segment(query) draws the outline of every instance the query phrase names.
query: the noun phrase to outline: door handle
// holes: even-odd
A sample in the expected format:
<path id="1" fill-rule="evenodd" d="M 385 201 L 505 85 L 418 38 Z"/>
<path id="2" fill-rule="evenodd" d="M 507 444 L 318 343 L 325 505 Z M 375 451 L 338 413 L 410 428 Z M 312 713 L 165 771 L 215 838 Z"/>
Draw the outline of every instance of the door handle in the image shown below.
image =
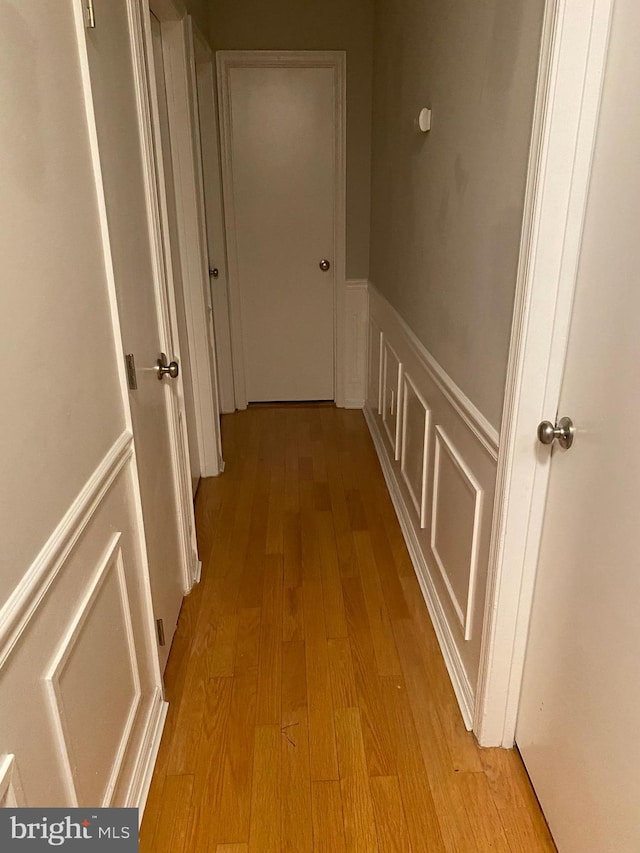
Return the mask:
<path id="1" fill-rule="evenodd" d="M 555 426 L 549 421 L 542 421 L 539 425 L 537 431 L 538 440 L 543 444 L 548 445 L 552 444 L 555 439 L 561 447 L 568 450 L 573 444 L 575 433 L 575 428 L 571 419 L 567 417 L 562 417 Z"/>
<path id="2" fill-rule="evenodd" d="M 161 381 L 166 376 L 167 376 L 173 379 L 177 378 L 179 374 L 179 365 L 177 361 L 167 362 L 167 357 L 165 353 L 161 353 L 161 357 L 157 359 L 158 380 Z"/>
<path id="3" fill-rule="evenodd" d="M 331 265 L 328 259 L 323 259 L 319 262 L 319 266 L 321 270 L 325 272 L 329 270 Z"/>

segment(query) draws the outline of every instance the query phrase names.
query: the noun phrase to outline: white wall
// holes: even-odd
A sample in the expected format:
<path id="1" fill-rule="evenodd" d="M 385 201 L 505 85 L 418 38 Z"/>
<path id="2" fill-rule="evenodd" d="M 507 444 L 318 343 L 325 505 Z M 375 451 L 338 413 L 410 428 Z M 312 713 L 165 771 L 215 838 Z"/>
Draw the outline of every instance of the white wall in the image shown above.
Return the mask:
<path id="1" fill-rule="evenodd" d="M 367 279 L 369 266 L 371 100 L 373 0 L 303 0 L 274 0 L 268 3 L 257 0 L 210 0 L 209 35 L 213 50 L 264 49 L 302 50 L 345 50 L 347 54 L 347 208 L 346 213 L 347 279 Z"/>
<path id="2" fill-rule="evenodd" d="M 500 422 L 510 331 L 543 5 L 543 0 L 437 0 L 409 4 L 394 0 L 382 0 L 376 4 L 374 51 L 371 259 L 370 279 L 403 317 L 427 349 L 495 427 Z M 425 136 L 414 126 L 419 109 L 425 104 L 433 108 L 433 129 Z"/>

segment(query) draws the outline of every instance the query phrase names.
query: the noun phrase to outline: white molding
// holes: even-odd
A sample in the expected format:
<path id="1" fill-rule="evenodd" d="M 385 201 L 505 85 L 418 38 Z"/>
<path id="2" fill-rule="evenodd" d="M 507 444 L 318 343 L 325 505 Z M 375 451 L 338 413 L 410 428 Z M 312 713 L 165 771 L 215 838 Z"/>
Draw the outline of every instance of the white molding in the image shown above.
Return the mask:
<path id="1" fill-rule="evenodd" d="M 243 347 L 243 336 L 238 269 L 238 255 L 235 228 L 235 213 L 231 159 L 231 116 L 228 85 L 228 70 L 234 67 L 324 67 L 333 69 L 335 76 L 336 113 L 335 118 L 336 140 L 336 166 L 334 202 L 334 389 L 336 406 L 344 407 L 346 402 L 345 383 L 347 347 L 346 312 L 346 51 L 281 51 L 258 50 L 254 51 L 217 51 L 218 100 L 220 116 L 221 155 L 226 237 L 235 394 L 237 408 L 244 409 L 247 405 Z"/>
<path id="2" fill-rule="evenodd" d="M 161 688 L 157 688 L 152 697 L 143 736 L 125 801 L 125 805 L 129 807 L 135 807 L 139 809 L 139 819 L 141 824 L 165 724 L 169 706 L 163 699 Z"/>
<path id="3" fill-rule="evenodd" d="M 64 710 L 64 701 L 60 685 L 60 679 L 71 654 L 79 639 L 83 628 L 110 573 L 116 571 L 129 654 L 129 663 L 134 689 L 134 694 L 103 797 L 102 807 L 108 807 L 111 802 L 141 700 L 141 684 L 122 554 L 120 543 L 121 537 L 119 533 L 113 535 L 88 587 L 59 643 L 44 679 L 46 684 L 60 753 L 63 760 L 65 779 L 71 804 L 77 806 L 78 800 L 73 771 L 76 761 L 71 746 L 71 735 Z"/>
<path id="4" fill-rule="evenodd" d="M 455 640 L 450 629 L 436 590 L 431 579 L 431 572 L 423 553 L 401 492 L 380 431 L 375 417 L 368 406 L 365 406 L 364 414 L 369 427 L 387 485 L 422 592 L 428 609 L 462 714 L 467 730 L 472 728 L 474 700 L 473 691 L 456 647 Z"/>
<path id="5" fill-rule="evenodd" d="M 431 419 L 431 409 L 409 374 L 405 371 L 403 375 L 401 444 L 400 453 L 400 470 L 418 517 L 420 526 L 423 530 L 426 525 L 426 506 L 428 490 L 429 435 Z M 424 410 L 424 422 L 421 487 L 420 496 L 416 494 L 407 474 L 406 469 L 407 421 L 407 409 L 408 403 L 407 384 L 411 387 L 412 392 Z"/>
<path id="6" fill-rule="evenodd" d="M 382 356 L 381 361 L 383 366 L 382 371 L 382 421 L 391 445 L 395 462 L 400 459 L 400 442 L 402 411 L 402 390 L 403 364 L 395 350 L 387 341 L 384 332 L 381 338 L 382 346 Z M 394 357 L 397 363 L 395 390 L 392 390 L 391 406 L 387 410 L 387 389 L 388 363 L 389 353 Z M 388 423 L 388 418 L 393 416 L 395 411 L 395 422 L 393 434 Z"/>
<path id="7" fill-rule="evenodd" d="M 26 802 L 15 759 L 13 754 L 0 755 L 0 807 L 13 808 L 19 808 L 26 807 Z"/>
<path id="8" fill-rule="evenodd" d="M 527 185 L 504 408 L 486 602 L 477 707 L 474 728 L 481 746 L 513 746 L 549 472 L 549 454 L 539 455 L 535 437 L 537 424 L 542 418 L 554 419 L 559 401 L 585 209 L 607 52 L 613 0 L 547 0 Z"/>
<path id="9" fill-rule="evenodd" d="M 476 587 L 478 563 L 478 556 L 483 499 L 483 489 L 457 449 L 450 440 L 440 425 L 435 426 L 435 450 L 430 547 L 448 593 L 451 604 L 463 630 L 465 641 L 470 641 L 472 634 L 473 605 Z M 463 611 L 451 584 L 447 570 L 442 558 L 437 549 L 438 502 L 440 490 L 440 469 L 441 449 L 442 447 L 462 477 L 464 483 L 474 498 L 474 514 L 468 575 L 467 600 Z"/>
<path id="10" fill-rule="evenodd" d="M 497 459 L 499 440 L 499 433 L 464 393 L 419 339 L 398 312 L 384 297 L 371 281 L 369 283 L 370 311 L 383 314 L 394 324 L 399 325 L 407 343 L 430 376 L 491 457 Z"/>
<path id="11" fill-rule="evenodd" d="M 234 412 L 236 407 L 233 368 L 229 307 L 228 268 L 225 238 L 225 222 L 223 205 L 220 142 L 218 115 L 217 92 L 215 76 L 215 58 L 202 35 L 198 36 L 194 26 L 195 63 L 203 163 L 204 194 L 209 267 L 218 269 L 218 277 L 209 279 L 210 297 L 213 309 L 220 409 L 224 413 Z"/>
<path id="12" fill-rule="evenodd" d="M 66 513 L 5 604 L 0 611 L 0 668 L 4 665 L 9 655 L 50 588 L 68 556 L 127 462 L 131 459 L 133 451 L 132 434 L 126 430 L 114 444 L 89 479 Z"/>

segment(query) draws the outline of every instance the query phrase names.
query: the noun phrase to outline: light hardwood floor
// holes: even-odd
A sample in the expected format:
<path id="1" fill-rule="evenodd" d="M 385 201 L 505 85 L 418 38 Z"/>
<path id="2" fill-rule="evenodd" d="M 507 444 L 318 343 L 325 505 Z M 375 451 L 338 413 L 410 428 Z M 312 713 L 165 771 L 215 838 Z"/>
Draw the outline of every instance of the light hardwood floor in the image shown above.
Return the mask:
<path id="1" fill-rule="evenodd" d="M 465 730 L 362 413 L 326 407 L 262 407 L 224 417 L 223 431 L 226 471 L 222 477 L 201 482 L 196 509 L 203 573 L 202 582 L 184 602 L 166 674 L 169 714 L 142 827 L 142 853 L 194 853 L 392 851 L 471 853 L 490 851 L 554 851 L 554 847 L 518 754 L 512 751 L 481 750 Z"/>

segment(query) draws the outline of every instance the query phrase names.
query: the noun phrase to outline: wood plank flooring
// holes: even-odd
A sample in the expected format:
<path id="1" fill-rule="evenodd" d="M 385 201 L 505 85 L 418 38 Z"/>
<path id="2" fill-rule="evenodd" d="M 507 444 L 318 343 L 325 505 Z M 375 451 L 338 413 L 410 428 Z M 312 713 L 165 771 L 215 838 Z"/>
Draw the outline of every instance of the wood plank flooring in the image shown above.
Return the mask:
<path id="1" fill-rule="evenodd" d="M 223 418 L 226 470 L 222 477 L 201 482 L 196 508 L 200 553 L 204 563 L 202 582 L 184 602 L 166 673 L 169 713 L 142 827 L 142 853 L 227 853 L 397 851 L 462 853 L 555 850 L 519 756 L 513 751 L 480 750 L 463 724 L 362 413 L 326 407 L 260 407 Z"/>

